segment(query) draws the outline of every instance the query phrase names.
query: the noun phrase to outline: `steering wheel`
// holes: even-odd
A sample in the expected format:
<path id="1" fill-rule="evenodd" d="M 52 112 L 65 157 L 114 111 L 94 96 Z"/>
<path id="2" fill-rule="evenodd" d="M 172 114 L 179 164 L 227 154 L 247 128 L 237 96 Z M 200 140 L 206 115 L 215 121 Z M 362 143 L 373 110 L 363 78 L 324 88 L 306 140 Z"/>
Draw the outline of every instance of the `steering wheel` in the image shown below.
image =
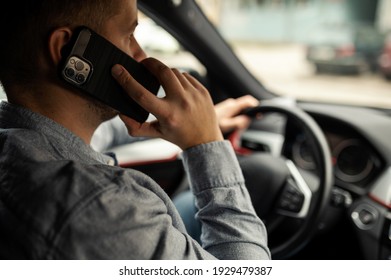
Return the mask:
<path id="1" fill-rule="evenodd" d="M 294 162 L 283 156 L 276 157 L 265 153 L 257 153 L 252 155 L 250 160 L 243 160 L 241 164 L 245 178 L 257 183 L 248 185 L 248 189 L 255 209 L 258 215 L 265 223 L 268 230 L 269 244 L 273 259 L 284 259 L 296 253 L 309 241 L 316 231 L 323 211 L 328 202 L 332 184 L 332 165 L 329 147 L 323 133 L 315 121 L 306 113 L 296 106 L 289 106 L 272 100 L 263 102 L 260 106 L 247 110 L 245 114 L 254 117 L 260 114 L 277 113 L 284 115 L 290 123 L 303 130 L 306 140 L 310 144 L 317 171 L 317 175 L 308 176 L 296 166 Z M 286 231 L 287 225 L 294 225 L 294 231 L 274 241 L 274 236 Z"/>

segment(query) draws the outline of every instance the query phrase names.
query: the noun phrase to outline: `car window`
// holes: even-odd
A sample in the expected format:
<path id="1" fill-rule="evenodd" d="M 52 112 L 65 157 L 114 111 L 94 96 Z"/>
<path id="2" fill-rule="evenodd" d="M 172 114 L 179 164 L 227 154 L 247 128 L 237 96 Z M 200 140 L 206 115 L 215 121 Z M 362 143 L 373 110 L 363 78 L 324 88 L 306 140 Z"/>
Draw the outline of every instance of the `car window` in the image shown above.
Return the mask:
<path id="1" fill-rule="evenodd" d="M 268 89 L 279 95 L 292 97 L 300 100 L 365 106 L 391 109 L 391 54 L 385 50 L 385 35 L 391 28 L 391 22 L 387 13 L 391 8 L 391 1 L 307 0 L 196 0 L 212 22 L 229 43 L 246 66 Z"/>
<path id="2" fill-rule="evenodd" d="M 1 85 L 0 86 L 0 100 L 6 99 L 5 93 Z"/>
<path id="3" fill-rule="evenodd" d="M 169 66 L 181 69 L 185 71 L 195 71 L 200 75 L 206 75 L 206 70 L 197 58 L 196 58 L 189 52 L 184 49 L 177 40 L 161 27 L 143 13 L 139 12 L 139 24 L 135 32 L 135 36 L 138 42 L 148 56 L 157 58 Z"/>

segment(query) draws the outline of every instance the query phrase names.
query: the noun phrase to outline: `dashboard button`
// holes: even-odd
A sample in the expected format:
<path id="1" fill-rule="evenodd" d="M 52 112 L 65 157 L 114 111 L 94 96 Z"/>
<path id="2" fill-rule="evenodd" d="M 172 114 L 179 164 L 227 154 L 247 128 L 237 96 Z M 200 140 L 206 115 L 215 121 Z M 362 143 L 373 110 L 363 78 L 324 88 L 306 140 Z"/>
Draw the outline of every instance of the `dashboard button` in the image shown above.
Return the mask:
<path id="1" fill-rule="evenodd" d="M 347 208 L 351 206 L 353 199 L 352 201 L 352 197 L 350 193 L 346 191 L 336 187 L 335 186 L 332 190 L 331 195 L 331 199 L 330 201 L 332 206 L 339 208 Z"/>
<path id="2" fill-rule="evenodd" d="M 374 227 L 374 226 L 378 221 L 379 212 L 373 207 L 367 204 L 359 204 L 354 210 L 351 215 L 351 217 L 356 226 L 362 230 L 368 230 Z"/>
<path id="3" fill-rule="evenodd" d="M 303 206 L 304 200 L 304 196 L 295 184 L 292 179 L 288 179 L 280 198 L 278 202 L 278 208 L 282 210 L 288 211 L 296 213 L 299 213 Z"/>
<path id="4" fill-rule="evenodd" d="M 369 225 L 373 223 L 375 219 L 375 215 L 367 210 L 366 209 L 362 209 L 359 213 L 359 218 L 361 222 L 365 225 Z"/>

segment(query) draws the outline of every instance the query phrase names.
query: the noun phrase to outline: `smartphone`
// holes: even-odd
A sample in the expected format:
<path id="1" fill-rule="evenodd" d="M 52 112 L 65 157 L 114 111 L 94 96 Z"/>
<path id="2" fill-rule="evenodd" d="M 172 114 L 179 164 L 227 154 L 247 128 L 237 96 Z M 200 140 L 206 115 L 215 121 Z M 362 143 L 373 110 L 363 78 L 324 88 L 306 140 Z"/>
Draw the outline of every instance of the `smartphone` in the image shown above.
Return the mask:
<path id="1" fill-rule="evenodd" d="M 62 51 L 63 60 L 60 64 L 60 75 L 63 80 L 104 103 L 121 113 L 130 117 L 141 123 L 147 120 L 149 113 L 139 105 L 130 97 L 127 94 L 112 76 L 111 71 L 112 67 L 116 64 L 120 64 L 125 67 L 130 74 L 143 86 L 149 91 L 156 95 L 160 87 L 158 80 L 144 66 L 122 51 L 110 42 L 92 30 L 86 27 L 80 27 L 75 31 L 70 43 L 65 46 Z"/>

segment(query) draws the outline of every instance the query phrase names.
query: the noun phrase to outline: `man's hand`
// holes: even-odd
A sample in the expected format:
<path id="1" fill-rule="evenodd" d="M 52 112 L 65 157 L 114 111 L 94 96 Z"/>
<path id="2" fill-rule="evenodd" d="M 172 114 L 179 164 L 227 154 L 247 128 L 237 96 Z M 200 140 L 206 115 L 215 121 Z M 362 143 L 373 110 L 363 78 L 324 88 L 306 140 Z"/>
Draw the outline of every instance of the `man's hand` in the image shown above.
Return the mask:
<path id="1" fill-rule="evenodd" d="M 113 76 L 129 95 L 133 99 L 144 108 L 158 119 L 150 123 L 140 123 L 130 118 L 123 115 L 120 116 L 127 127 L 128 131 L 131 136 L 158 137 L 169 141 L 177 145 L 184 150 L 197 145 L 210 142 L 224 140 L 219 127 L 213 103 L 208 91 L 195 79 L 186 73 L 182 74 L 178 70 L 169 68 L 165 65 L 157 60 L 149 57 L 142 62 L 159 80 L 166 93 L 165 98 L 158 98 L 143 87 L 121 66 L 117 65 L 113 67 L 112 72 Z"/>
<path id="2" fill-rule="evenodd" d="M 243 110 L 250 107 L 254 107 L 259 105 L 259 101 L 250 95 L 246 95 L 236 99 L 227 99 L 222 102 L 215 105 L 215 109 L 218 121 L 220 128 L 223 133 L 228 133 L 238 129 L 241 130 L 247 128 L 249 125 L 251 120 L 248 116 L 242 115 L 237 115 Z"/>

